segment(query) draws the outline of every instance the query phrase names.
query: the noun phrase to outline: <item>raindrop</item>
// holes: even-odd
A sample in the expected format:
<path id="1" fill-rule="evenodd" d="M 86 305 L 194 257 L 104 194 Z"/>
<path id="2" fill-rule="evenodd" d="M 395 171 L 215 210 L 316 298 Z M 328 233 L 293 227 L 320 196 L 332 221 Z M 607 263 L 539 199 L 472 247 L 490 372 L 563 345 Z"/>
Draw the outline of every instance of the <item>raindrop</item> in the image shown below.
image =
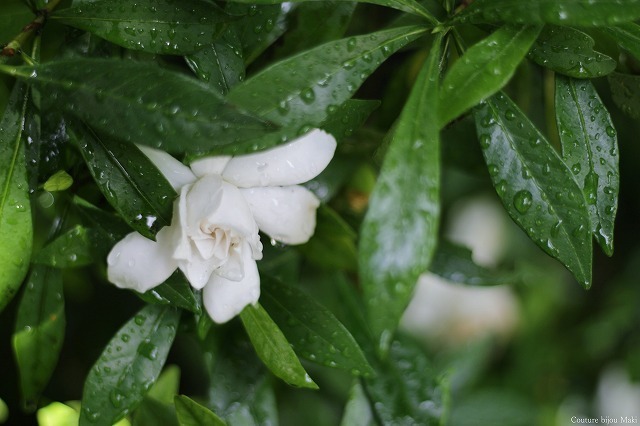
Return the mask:
<path id="1" fill-rule="evenodd" d="M 309 104 L 313 103 L 315 100 L 315 93 L 312 88 L 307 88 L 302 91 L 300 95 L 301 98 L 304 103 Z"/>
<path id="2" fill-rule="evenodd" d="M 522 214 L 526 213 L 530 208 L 533 202 L 532 194 L 527 190 L 522 190 L 515 193 L 513 204 L 517 211 Z"/>
<path id="3" fill-rule="evenodd" d="M 612 137 L 616 136 L 616 130 L 611 126 L 607 126 L 606 128 L 606 132 L 608 136 Z"/>
<path id="4" fill-rule="evenodd" d="M 507 110 L 505 113 L 505 118 L 510 121 L 514 120 L 516 116 L 515 112 L 512 110 Z"/>
<path id="5" fill-rule="evenodd" d="M 480 144 L 483 149 L 487 149 L 490 145 L 491 141 L 491 139 L 490 135 L 486 134 L 482 134 L 480 137 Z"/>

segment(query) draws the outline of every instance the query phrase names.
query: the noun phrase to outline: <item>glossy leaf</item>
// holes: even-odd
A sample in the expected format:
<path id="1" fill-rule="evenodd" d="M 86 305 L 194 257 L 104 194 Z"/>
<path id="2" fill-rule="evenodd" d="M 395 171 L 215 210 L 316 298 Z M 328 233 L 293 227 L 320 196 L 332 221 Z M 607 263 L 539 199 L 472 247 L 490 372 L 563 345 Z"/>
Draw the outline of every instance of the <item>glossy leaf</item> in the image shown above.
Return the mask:
<path id="1" fill-rule="evenodd" d="M 20 0 L 4 0 L 0 9 L 0 47 L 7 43 L 20 32 L 24 25 L 33 20 L 35 17 L 32 11 Z"/>
<path id="2" fill-rule="evenodd" d="M 178 308 L 182 308 L 198 314 L 201 313 L 201 306 L 193 292 L 189 282 L 180 270 L 176 270 L 164 283 L 140 295 L 142 299 L 150 303 L 154 303 L 164 305 L 170 305 Z"/>
<path id="3" fill-rule="evenodd" d="M 361 0 L 361 2 L 375 4 L 392 8 L 417 15 L 422 16 L 433 23 L 437 23 L 437 21 L 429 11 L 417 1 L 411 0 Z M 236 2 L 243 3 L 272 4 L 281 3 L 277 0 L 233 0 Z M 321 1 L 319 0 L 294 0 L 294 2 L 315 1 Z M 351 0 L 337 0 L 340 1 L 353 1 Z"/>
<path id="4" fill-rule="evenodd" d="M 354 92 L 362 83 L 388 56 L 425 32 L 423 28 L 414 26 L 382 31 L 374 33 L 331 42 L 276 63 L 234 88 L 227 97 L 230 101 L 241 105 L 256 114 L 276 123 L 293 127 L 315 126 L 325 121 L 332 111 L 352 96 Z"/>
<path id="5" fill-rule="evenodd" d="M 174 399 L 178 419 L 181 426 L 199 426 L 203 425 L 218 426 L 223 426 L 227 424 L 213 412 L 184 395 L 176 395 Z"/>
<path id="6" fill-rule="evenodd" d="M 76 196 L 73 199 L 73 204 L 75 208 L 80 215 L 87 227 L 94 230 L 100 236 L 92 240 L 101 240 L 100 242 L 105 244 L 106 251 L 109 251 L 114 244 L 124 237 L 130 232 L 130 228 L 120 217 L 116 215 L 98 208 L 80 197 Z"/>
<path id="7" fill-rule="evenodd" d="M 55 106 L 85 121 L 93 128 L 126 141 L 148 145 L 174 153 L 206 151 L 263 135 L 272 130 L 272 126 L 242 112 L 222 99 L 217 92 L 204 83 L 180 74 L 140 62 L 96 59 L 70 59 L 38 65 L 34 68 L 24 67 L 6 69 L 19 78 L 27 79 L 55 99 Z"/>
<path id="8" fill-rule="evenodd" d="M 90 371 L 84 385 L 80 426 L 95 425 L 111 425 L 131 411 L 142 400 L 144 395 L 155 381 L 160 373 L 176 333 L 180 315 L 178 311 L 172 308 L 153 305 L 147 305 L 123 326 L 114 336 Z"/>
<path id="9" fill-rule="evenodd" d="M 380 105 L 380 101 L 349 99 L 337 107 L 329 107 L 328 117 L 318 126 L 333 135 L 339 140 L 352 136 L 356 130 L 362 126 L 376 108 Z"/>
<path id="10" fill-rule="evenodd" d="M 538 64 L 570 77 L 581 78 L 591 78 L 600 77 L 610 73 L 617 67 L 616 61 L 608 56 L 593 50 L 594 42 L 593 38 L 581 31 L 568 27 L 548 25 L 543 30 L 529 52 L 529 57 Z"/>
<path id="11" fill-rule="evenodd" d="M 628 74 L 617 73 L 613 73 L 608 76 L 609 82 L 613 99 L 617 106 L 626 114 L 635 119 L 640 119 L 640 76 Z"/>
<path id="12" fill-rule="evenodd" d="M 19 83 L 15 85 L 8 104 L 0 120 L 0 179 L 0 263 L 2 270 L 0 274 L 0 313 L 11 300 L 17 291 L 28 270 L 31 255 L 33 230 L 26 169 L 23 127 L 28 100 L 26 85 Z"/>
<path id="13" fill-rule="evenodd" d="M 314 389 L 318 387 L 305 371 L 282 332 L 260 305 L 255 306 L 249 305 L 240 313 L 240 318 L 258 356 L 275 376 L 294 386 Z"/>
<path id="14" fill-rule="evenodd" d="M 149 390 L 146 397 L 153 398 L 162 403 L 167 404 L 173 404 L 174 396 L 179 393 L 179 389 L 181 372 L 180 368 L 176 365 L 168 365 L 162 372 L 155 383 Z"/>
<path id="15" fill-rule="evenodd" d="M 187 63 L 199 78 L 209 83 L 211 87 L 222 95 L 226 95 L 232 87 L 244 80 L 245 74 L 245 65 L 241 50 L 240 41 L 234 29 L 229 27 L 219 39 L 201 49 L 197 52 L 189 56 L 185 57 Z"/>
<path id="16" fill-rule="evenodd" d="M 493 184 L 507 211 L 511 217 L 541 249 L 564 264 L 587 289 L 591 283 L 591 261 L 592 251 L 589 216 L 582 191 L 577 184 L 572 173 L 548 142 L 510 99 L 501 93 L 489 99 L 475 110 L 476 129 Z"/>
<path id="17" fill-rule="evenodd" d="M 34 259 L 34 262 L 56 268 L 68 268 L 86 266 L 94 261 L 92 249 L 91 235 L 87 228 L 77 225 L 45 246 L 37 255 Z"/>
<path id="18" fill-rule="evenodd" d="M 476 264 L 472 258 L 472 252 L 467 248 L 442 240 L 439 243 L 432 262 L 430 266 L 429 271 L 452 282 L 474 286 L 488 286 L 512 284 L 515 278 L 513 274 L 490 270 Z"/>
<path id="19" fill-rule="evenodd" d="M 217 35 L 222 29 L 222 24 L 234 19 L 212 3 L 194 0 L 138 0 L 133 3 L 127 0 L 96 0 L 65 9 L 58 9 L 48 18 L 76 28 L 82 29 L 123 47 L 152 53 L 182 55 L 192 53 L 215 41 Z"/>
<path id="20" fill-rule="evenodd" d="M 67 128 L 70 137 L 78 147 L 96 183 L 108 201 L 131 227 L 146 237 L 153 239 L 157 231 L 170 224 L 174 199 L 178 196 L 167 180 L 149 159 L 136 146 L 97 134 L 91 129 L 77 122 Z"/>
<path id="21" fill-rule="evenodd" d="M 375 335 L 379 338 L 380 350 L 385 351 L 402 314 L 408 304 L 418 277 L 429 266 L 437 240 L 440 211 L 439 193 L 440 189 L 440 154 L 439 128 L 437 117 L 433 112 L 437 110 L 441 37 L 438 35 L 408 100 L 398 120 L 375 187 L 369 201 L 369 207 L 362 225 L 359 246 L 359 266 L 370 325 Z"/>
<path id="22" fill-rule="evenodd" d="M 24 407 L 30 411 L 35 410 L 40 395 L 45 389 L 56 366 L 65 335 L 65 318 L 62 275 L 60 271 L 50 267 L 41 265 L 34 265 L 26 284 L 18 309 L 15 331 L 12 340 L 14 353 L 17 361 Z"/>
<path id="23" fill-rule="evenodd" d="M 531 24 L 548 23 L 562 25 L 591 26 L 604 26 L 634 20 L 640 18 L 640 0 L 621 0 L 617 1 L 605 0 L 535 0 L 524 2 L 520 0 L 476 0 L 454 18 L 455 21 L 475 23 L 484 23 L 507 22 L 522 24 Z"/>
<path id="24" fill-rule="evenodd" d="M 323 365 L 349 371 L 354 375 L 372 376 L 373 371 L 357 343 L 346 328 L 335 317 L 329 310 L 317 302 L 311 297 L 296 287 L 288 286 L 277 280 L 262 277 L 262 290 L 261 301 L 296 352 L 305 358 Z"/>
<path id="25" fill-rule="evenodd" d="M 526 26 L 520 27 L 504 26 L 467 50 L 463 56 L 455 63 L 447 73 L 443 81 L 438 112 L 440 125 L 443 126 L 483 100 L 500 90 L 510 79 L 539 33 L 541 28 L 537 26 Z"/>
<path id="26" fill-rule="evenodd" d="M 174 426 L 180 426 L 173 403 L 169 404 L 163 403 L 152 397 L 145 396 L 140 404 L 134 411 L 131 424 L 135 426 L 151 425 Z M 126 418 L 122 420 L 122 422 L 127 421 L 127 424 L 122 426 L 128 426 L 129 423 Z"/>
<path id="27" fill-rule="evenodd" d="M 374 413 L 374 418 L 380 419 L 380 424 L 415 425 L 440 425 L 440 418 L 446 418 L 448 394 L 448 385 L 445 379 L 437 378 L 438 374 L 422 350 L 417 344 L 405 339 L 401 341 L 396 341 L 391 345 L 388 359 L 380 363 L 376 370 L 376 378 L 365 381 L 366 393 L 369 397 Z"/>
<path id="28" fill-rule="evenodd" d="M 613 239 L 614 223 L 618 201 L 619 179 L 617 135 L 610 116 L 591 82 L 557 76 L 556 81 L 556 92 L 555 98 L 556 116 L 562 147 L 562 155 L 565 162 L 571 169 L 584 194 L 589 212 L 591 224 L 591 231 L 607 255 L 613 255 Z"/>
<path id="29" fill-rule="evenodd" d="M 615 26 L 611 26 L 603 27 L 602 30 L 612 36 L 620 46 L 630 52 L 636 59 L 640 59 L 640 25 L 632 22 L 628 22 L 626 23 L 622 23 Z"/>

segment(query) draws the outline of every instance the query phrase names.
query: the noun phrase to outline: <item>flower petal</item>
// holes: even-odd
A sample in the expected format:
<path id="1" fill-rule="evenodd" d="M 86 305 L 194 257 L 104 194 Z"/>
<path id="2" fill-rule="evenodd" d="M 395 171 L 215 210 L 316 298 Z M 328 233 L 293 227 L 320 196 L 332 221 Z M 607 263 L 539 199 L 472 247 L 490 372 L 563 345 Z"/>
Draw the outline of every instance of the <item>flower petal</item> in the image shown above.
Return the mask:
<path id="1" fill-rule="evenodd" d="M 196 176 L 193 173 L 190 168 L 185 165 L 167 153 L 163 151 L 142 145 L 136 145 L 151 161 L 165 177 L 176 191 L 186 184 L 192 183 L 196 180 Z"/>
<path id="2" fill-rule="evenodd" d="M 228 321 L 241 312 L 247 305 L 257 303 L 260 295 L 260 279 L 256 263 L 252 256 L 250 247 L 246 246 L 242 249 L 243 254 L 244 276 L 240 281 L 233 281 L 223 277 L 214 273 L 203 291 L 203 300 L 205 308 L 215 323 L 223 323 Z"/>
<path id="3" fill-rule="evenodd" d="M 191 169 L 196 176 L 199 177 L 212 174 L 221 175 L 224 169 L 231 158 L 231 156 L 215 156 L 211 157 L 207 157 L 193 161 L 190 165 Z"/>
<path id="4" fill-rule="evenodd" d="M 172 257 L 172 248 L 168 241 L 169 227 L 164 227 L 157 234 L 157 243 L 135 232 L 129 234 L 115 245 L 107 257 L 108 268 L 107 269 L 108 279 L 118 287 L 132 289 L 142 293 L 164 282 L 174 271 L 177 267 L 177 263 Z"/>
<path id="5" fill-rule="evenodd" d="M 336 146 L 336 141 L 332 135 L 318 129 L 315 129 L 287 144 L 256 153 L 234 157 L 227 164 L 222 175 L 225 180 L 241 188 L 293 185 L 303 183 L 317 176 L 329 163 L 333 156 Z"/>
<path id="6" fill-rule="evenodd" d="M 307 242 L 314 232 L 316 221 L 316 211 L 320 203 L 316 196 L 304 187 L 297 186 L 277 187 L 253 188 L 240 190 L 247 201 L 260 230 L 267 234 L 272 238 L 286 244 L 301 244 Z"/>

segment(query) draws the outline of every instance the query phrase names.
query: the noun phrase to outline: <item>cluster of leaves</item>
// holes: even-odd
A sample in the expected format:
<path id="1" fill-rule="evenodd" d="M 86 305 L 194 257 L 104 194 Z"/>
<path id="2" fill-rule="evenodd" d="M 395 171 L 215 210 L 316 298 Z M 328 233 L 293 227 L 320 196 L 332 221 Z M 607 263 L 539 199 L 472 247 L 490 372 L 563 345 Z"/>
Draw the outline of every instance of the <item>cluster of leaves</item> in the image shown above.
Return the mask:
<path id="1" fill-rule="evenodd" d="M 153 0 L 10 1 L 0 9 L 0 39 L 6 40 L 0 68 L 10 89 L 0 124 L 0 311 L 6 307 L 21 287 L 13 344 L 25 407 L 34 410 L 55 368 L 65 335 L 64 271 L 90 266 L 98 282 L 105 282 L 104 260 L 112 245 L 132 229 L 150 238 L 170 221 L 175 191 L 134 143 L 164 149 L 188 162 L 206 155 L 247 153 L 281 144 L 316 126 L 334 134 L 340 145 L 334 163 L 308 186 L 325 202 L 319 212 L 316 236 L 302 248 L 270 248 L 260 266 L 264 290 L 258 307 L 248 307 L 240 316 L 245 335 L 230 326 L 214 326 L 202 312 L 200 299 L 179 271 L 154 290 L 140 296 L 146 304 L 115 334 L 85 378 L 80 424 L 111 424 L 128 415 L 136 422 L 155 414 L 182 424 L 266 424 L 278 421 L 270 380 L 244 355 L 248 341 L 271 373 L 293 386 L 317 388 L 298 358 L 345 371 L 358 378 L 345 412 L 344 424 L 438 424 L 447 418 L 447 379 L 432 369 L 424 352 L 395 333 L 419 276 L 427 270 L 472 286 L 504 282 L 473 264 L 467 251 L 439 239 L 442 161 L 440 142 L 449 131 L 473 121 L 490 180 L 509 215 L 542 250 L 563 264 L 587 289 L 592 283 L 592 238 L 611 256 L 619 184 L 617 131 L 591 79 L 607 75 L 613 98 L 627 114 L 638 115 L 640 78 L 628 72 L 640 57 L 640 0 L 499 0 L 452 1 L 370 0 L 375 6 L 336 2 Z M 146 394 L 158 379 L 178 331 L 198 337 L 211 384 L 201 404 L 184 396 L 153 399 Z M 390 129 L 364 124 L 380 102 L 352 98 L 384 63 L 410 54 L 419 69 Z M 508 85 L 521 64 L 533 62 L 546 71 L 553 85 L 546 128 L 541 130 L 509 95 L 515 89 Z M 344 312 L 332 312 L 296 286 L 300 264 L 338 271 L 330 290 L 343 296 Z M 384 154 L 376 182 L 359 188 L 368 205 L 366 214 L 340 192 L 352 179 L 350 167 L 371 163 L 375 152 Z M 377 7 L 396 11 L 391 19 L 362 33 L 350 20 Z"/>

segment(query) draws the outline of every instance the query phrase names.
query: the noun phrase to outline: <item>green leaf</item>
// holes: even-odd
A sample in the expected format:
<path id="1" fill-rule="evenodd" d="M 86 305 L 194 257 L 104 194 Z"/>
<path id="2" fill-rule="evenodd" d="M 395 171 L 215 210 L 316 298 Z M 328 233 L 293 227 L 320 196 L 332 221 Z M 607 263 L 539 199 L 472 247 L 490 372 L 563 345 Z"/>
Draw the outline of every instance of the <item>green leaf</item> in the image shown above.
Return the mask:
<path id="1" fill-rule="evenodd" d="M 262 277 L 262 304 L 271 315 L 286 337 L 295 351 L 305 358 L 323 365 L 349 371 L 354 375 L 371 376 L 373 371 L 357 343 L 343 324 L 339 322 L 331 312 L 302 291 L 295 287 L 286 285 L 279 281 Z"/>
<path id="2" fill-rule="evenodd" d="M 617 66 L 616 61 L 605 55 L 593 50 L 594 39 L 584 32 L 568 27 L 562 27 L 551 25 L 546 25 L 529 52 L 529 58 L 540 65 L 567 76 L 578 78 L 592 78 L 604 76 L 612 72 Z"/>
<path id="3" fill-rule="evenodd" d="M 52 192 L 59 191 L 63 191 L 69 188 L 73 183 L 73 179 L 65 170 L 60 170 L 53 175 L 44 183 L 43 188 L 46 191 Z"/>
<path id="4" fill-rule="evenodd" d="M 628 23 L 623 23 L 613 26 L 602 27 L 601 29 L 613 37 L 623 49 L 625 49 L 631 53 L 636 59 L 640 59 L 640 25 L 632 22 L 626 22 Z"/>
<path id="5" fill-rule="evenodd" d="M 201 306 L 193 292 L 189 282 L 180 270 L 176 270 L 164 283 L 140 295 L 142 299 L 150 303 L 165 305 L 171 305 L 178 308 L 182 308 L 188 310 L 197 314 L 201 313 Z"/>
<path id="6" fill-rule="evenodd" d="M 402 314 L 408 304 L 418 277 L 429 265 L 437 240 L 440 210 L 439 194 L 440 188 L 440 151 L 439 128 L 436 113 L 438 102 L 438 91 L 441 36 L 437 36 L 398 121 L 377 182 L 369 201 L 369 207 L 362 225 L 359 246 L 359 266 L 370 325 L 374 333 L 379 338 L 380 350 L 385 351 Z"/>
<path id="7" fill-rule="evenodd" d="M 157 425 L 168 426 L 180 426 L 173 403 L 169 404 L 163 403 L 154 398 L 145 396 L 140 404 L 135 410 L 132 417 L 132 425 L 135 426 Z M 122 426 L 129 426 L 129 423 L 126 418 L 121 421 L 123 422 L 127 421 L 126 425 Z"/>
<path id="8" fill-rule="evenodd" d="M 92 250 L 91 234 L 84 226 L 77 225 L 45 246 L 34 258 L 34 263 L 41 264 L 56 268 L 69 268 L 85 266 L 94 262 Z"/>
<path id="9" fill-rule="evenodd" d="M 366 426 L 375 425 L 371 408 L 363 387 L 358 381 L 351 388 L 349 395 L 349 397 L 340 426 Z"/>
<path id="10" fill-rule="evenodd" d="M 233 19 L 213 3 L 194 0 L 138 0 L 133 3 L 127 0 L 97 0 L 66 9 L 57 10 L 48 18 L 76 28 L 82 29 L 123 47 L 152 53 L 182 55 L 192 53 L 215 41 L 216 37 L 223 28 L 222 24 Z"/>
<path id="11" fill-rule="evenodd" d="M 375 418 L 379 419 L 380 424 L 391 425 L 441 425 L 441 419 L 446 418 L 448 394 L 448 385 L 445 379 L 440 378 L 423 351 L 418 345 L 406 339 L 400 341 L 394 341 L 390 348 L 389 357 L 376 368 L 376 377 L 365 381 L 365 387 Z"/>
<path id="12" fill-rule="evenodd" d="M 438 245 L 431 265 L 429 271 L 452 282 L 474 286 L 489 286 L 511 284 L 514 282 L 514 275 L 510 273 L 505 273 L 487 269 L 476 264 L 472 259 L 472 252 L 468 248 L 453 244 L 442 239 Z"/>
<path id="13" fill-rule="evenodd" d="M 9 72 L 29 81 L 51 95 L 49 100 L 56 100 L 53 105 L 85 121 L 93 128 L 126 141 L 148 145 L 173 153 L 209 151 L 217 147 L 230 145 L 266 134 L 271 130 L 272 126 L 239 110 L 222 99 L 217 92 L 204 83 L 178 73 L 162 69 L 151 63 L 98 59 L 70 59 L 43 64 L 35 67 L 4 68 Z"/>
<path id="14" fill-rule="evenodd" d="M 605 0 L 533 0 L 525 2 L 518 0 L 476 0 L 459 14 L 454 17 L 454 22 L 483 23 L 508 22 L 522 24 L 531 24 L 548 23 L 561 25 L 592 26 L 603 26 L 640 19 L 640 0 L 621 0 L 617 1 Z"/>
<path id="15" fill-rule="evenodd" d="M 249 305 L 240 313 L 240 318 L 258 356 L 275 376 L 294 386 L 306 388 L 317 389 L 316 385 L 306 372 L 282 332 L 260 305 L 255 306 Z"/>
<path id="16" fill-rule="evenodd" d="M 176 333 L 180 316 L 179 311 L 169 307 L 161 307 L 154 305 L 147 305 L 125 324 L 113 337 L 97 361 L 91 369 L 84 385 L 80 426 L 97 425 L 111 425 L 122 418 L 141 402 L 148 389 L 153 385 L 161 371 Z"/>
<path id="17" fill-rule="evenodd" d="M 228 100 L 242 106 L 260 116 L 282 125 L 286 125 L 297 129 L 307 126 L 316 126 L 326 120 L 332 111 L 346 101 L 362 83 L 388 56 L 425 32 L 425 28 L 413 26 L 393 29 L 331 42 L 276 63 L 234 88 L 228 95 Z"/>
<path id="18" fill-rule="evenodd" d="M 181 370 L 177 365 L 170 365 L 164 369 L 153 386 L 149 390 L 147 397 L 156 399 L 156 400 L 165 404 L 172 404 L 173 402 L 174 396 L 178 394 L 179 390 Z"/>
<path id="19" fill-rule="evenodd" d="M 563 159 L 571 169 L 584 194 L 589 212 L 591 224 L 591 231 L 607 255 L 613 255 L 613 239 L 614 223 L 618 201 L 619 180 L 617 135 L 610 116 L 591 82 L 557 76 L 556 80 L 555 103 L 557 123 L 560 135 Z"/>
<path id="20" fill-rule="evenodd" d="M 33 230 L 26 169 L 24 141 L 26 136 L 23 132 L 23 127 L 28 100 L 26 85 L 18 82 L 15 86 L 8 104 L 0 120 L 0 179 L 0 263 L 2 270 L 0 277 L 0 313 L 11 300 L 17 291 L 28 270 L 31 255 Z"/>
<path id="21" fill-rule="evenodd" d="M 612 98 L 616 105 L 626 114 L 635 119 L 640 119 L 640 76 L 618 73 L 614 72 L 607 77 L 610 85 Z"/>
<path id="22" fill-rule="evenodd" d="M 511 217 L 541 249 L 564 264 L 587 289 L 591 283 L 591 264 L 592 248 L 588 213 L 583 194 L 572 173 L 548 142 L 510 99 L 501 93 L 492 97 L 475 110 L 476 129 L 493 184 L 507 211 Z"/>
<path id="23" fill-rule="evenodd" d="M 45 388 L 56 366 L 64 338 L 65 330 L 65 318 L 62 279 L 61 271 L 42 265 L 34 265 L 31 272 L 18 308 L 16 324 L 12 342 L 20 376 L 20 380 L 24 407 L 29 411 L 35 410 L 40 395 Z"/>
<path id="24" fill-rule="evenodd" d="M 413 0 L 360 0 L 361 2 L 375 4 L 392 8 L 406 12 L 424 17 L 433 24 L 437 24 L 438 22 L 428 10 L 418 2 Z M 242 3 L 269 4 L 279 4 L 280 0 L 234 0 L 235 2 Z M 308 1 L 322 1 L 320 0 L 294 0 L 292 3 Z M 336 0 L 339 1 L 354 1 L 352 0 Z"/>
<path id="25" fill-rule="evenodd" d="M 450 69 L 443 80 L 438 113 L 441 127 L 502 88 L 511 78 L 517 67 L 526 55 L 542 28 L 538 26 L 524 26 L 520 27 L 504 26 L 470 48 L 466 52 Z"/>
<path id="26" fill-rule="evenodd" d="M 100 237 L 92 239 L 92 242 L 97 243 L 102 247 L 103 242 L 103 252 L 106 254 L 116 242 L 123 238 L 131 231 L 128 225 L 119 217 L 111 213 L 98 208 L 80 197 L 74 195 L 73 204 L 87 226 L 98 234 Z"/>
<path id="27" fill-rule="evenodd" d="M 232 87 L 244 80 L 245 74 L 245 66 L 241 51 L 240 41 L 233 28 L 229 28 L 225 32 L 217 41 L 203 48 L 197 52 L 189 56 L 185 57 L 186 62 L 199 78 L 209 83 L 209 85 L 221 95 L 226 95 Z"/>
<path id="28" fill-rule="evenodd" d="M 374 110 L 380 105 L 380 101 L 350 99 L 336 107 L 329 107 L 328 115 L 324 122 L 318 124 L 321 128 L 335 136 L 339 140 L 352 136 L 354 132 L 362 126 Z"/>
<path id="29" fill-rule="evenodd" d="M 144 236 L 153 239 L 160 228 L 170 225 L 174 200 L 177 194 L 166 179 L 150 160 L 136 146 L 100 135 L 81 123 L 76 122 L 66 128 L 71 139 L 78 147 L 97 185 L 109 202 L 132 228 Z"/>
<path id="30" fill-rule="evenodd" d="M 176 395 L 174 401 L 179 422 L 181 426 L 199 426 L 203 425 L 218 426 L 223 426 L 227 424 L 214 413 L 205 407 L 197 403 L 185 395 Z"/>
<path id="31" fill-rule="evenodd" d="M 25 25 L 32 21 L 35 17 L 32 11 L 20 0 L 3 0 L 1 9 L 0 10 L 0 46 L 2 46 L 10 41 L 13 37 L 17 35 Z"/>

